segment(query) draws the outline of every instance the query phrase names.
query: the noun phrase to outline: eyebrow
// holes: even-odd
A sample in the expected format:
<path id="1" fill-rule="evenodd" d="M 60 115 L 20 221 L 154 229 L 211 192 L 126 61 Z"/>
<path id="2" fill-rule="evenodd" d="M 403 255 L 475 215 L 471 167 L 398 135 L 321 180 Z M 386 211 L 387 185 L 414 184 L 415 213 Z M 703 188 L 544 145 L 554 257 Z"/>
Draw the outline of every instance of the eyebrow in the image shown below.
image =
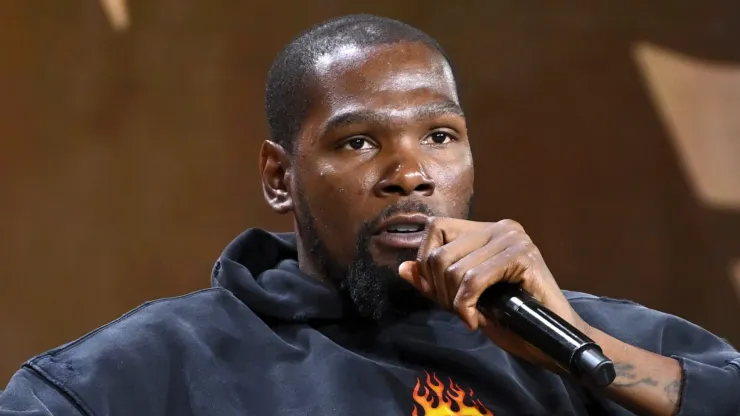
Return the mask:
<path id="1" fill-rule="evenodd" d="M 346 126 L 360 124 L 376 124 L 387 123 L 390 118 L 389 116 L 380 112 L 369 110 L 360 110 L 358 111 L 349 111 L 336 114 L 327 120 L 324 127 L 324 131 L 329 131 Z M 451 114 L 465 117 L 461 108 L 457 103 L 450 101 L 442 101 L 414 107 L 412 107 L 413 117 L 422 119 Z"/>

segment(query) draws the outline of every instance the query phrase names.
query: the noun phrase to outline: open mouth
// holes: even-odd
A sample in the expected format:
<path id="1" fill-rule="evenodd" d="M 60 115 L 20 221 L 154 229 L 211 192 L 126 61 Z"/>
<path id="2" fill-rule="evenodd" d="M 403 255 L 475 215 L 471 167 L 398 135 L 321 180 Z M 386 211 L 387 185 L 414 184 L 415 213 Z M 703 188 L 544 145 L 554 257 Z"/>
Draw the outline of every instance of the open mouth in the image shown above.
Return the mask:
<path id="1" fill-rule="evenodd" d="M 373 233 L 377 235 L 383 233 L 404 234 L 421 232 L 425 230 L 428 217 L 422 214 L 402 214 L 393 216 L 382 221 L 376 226 Z"/>
<path id="2" fill-rule="evenodd" d="M 391 248 L 418 248 L 423 241 L 425 234 L 426 226 L 428 219 L 427 215 L 417 214 L 405 214 L 392 217 L 380 223 L 374 231 L 374 239 L 379 245 Z"/>
<path id="3" fill-rule="evenodd" d="M 424 231 L 425 227 L 425 224 L 407 223 L 401 223 L 399 224 L 395 224 L 387 226 L 382 232 L 391 233 L 398 233 L 402 234 L 409 233 L 414 233 Z"/>

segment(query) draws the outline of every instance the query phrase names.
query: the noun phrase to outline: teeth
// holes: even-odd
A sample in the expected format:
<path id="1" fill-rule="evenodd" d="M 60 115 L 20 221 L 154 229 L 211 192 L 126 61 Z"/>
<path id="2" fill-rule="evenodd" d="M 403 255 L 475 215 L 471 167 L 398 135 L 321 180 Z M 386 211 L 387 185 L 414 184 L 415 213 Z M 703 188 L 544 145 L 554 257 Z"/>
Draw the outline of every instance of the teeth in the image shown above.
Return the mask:
<path id="1" fill-rule="evenodd" d="M 422 230 L 423 226 L 419 224 L 398 224 L 390 226 L 386 229 L 390 232 L 417 232 Z"/>

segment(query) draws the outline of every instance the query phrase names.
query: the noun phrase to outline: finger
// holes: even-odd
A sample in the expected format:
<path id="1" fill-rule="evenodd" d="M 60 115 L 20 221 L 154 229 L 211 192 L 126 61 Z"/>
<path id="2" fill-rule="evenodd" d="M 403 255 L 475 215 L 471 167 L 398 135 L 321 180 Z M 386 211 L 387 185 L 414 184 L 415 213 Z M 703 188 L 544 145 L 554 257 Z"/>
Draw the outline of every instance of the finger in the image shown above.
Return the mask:
<path id="1" fill-rule="evenodd" d="M 429 217 L 425 226 L 426 232 L 417 253 L 417 258 L 418 272 L 429 285 L 428 292 L 431 300 L 438 304 L 438 298 L 437 289 L 432 266 L 428 260 L 429 254 L 449 242 L 446 231 L 446 225 L 453 221 L 447 218 Z"/>
<path id="2" fill-rule="evenodd" d="M 431 286 L 419 272 L 418 263 L 411 261 L 405 261 L 399 267 L 399 276 L 408 282 L 423 294 L 432 299 L 433 294 L 430 290 Z"/>
<path id="3" fill-rule="evenodd" d="M 520 283 L 523 279 L 523 272 L 529 267 L 528 258 L 517 254 L 519 246 L 510 246 L 493 257 L 470 269 L 465 273 L 456 292 L 452 309 L 473 329 L 478 327 L 480 313 L 477 308 L 477 303 L 482 293 L 489 287 L 502 281 L 510 283 Z"/>
<path id="4" fill-rule="evenodd" d="M 466 255 L 450 266 L 445 270 L 448 289 L 448 293 L 456 293 L 459 286 L 466 272 L 498 254 L 511 245 L 511 241 L 515 241 L 519 232 L 511 231 L 502 238 L 489 240 L 486 244 Z"/>
<path id="5" fill-rule="evenodd" d="M 482 246 L 463 257 L 445 270 L 445 279 L 447 286 L 447 292 L 451 294 L 456 294 L 465 274 L 471 269 L 478 266 L 489 259 L 497 255 L 512 246 L 516 246 L 530 241 L 528 236 L 517 229 L 506 231 L 502 236 L 495 237 Z"/>
<path id="6" fill-rule="evenodd" d="M 512 231 L 521 233 L 526 235 L 526 233 L 522 225 L 516 221 L 509 219 L 504 219 L 497 222 L 491 224 L 492 228 L 492 233 L 496 235 L 503 236 Z"/>
<path id="7" fill-rule="evenodd" d="M 481 224 L 469 221 L 452 218 L 434 217 L 429 217 L 425 225 L 426 235 L 420 247 L 420 251 L 428 252 L 433 249 L 456 239 L 461 235 L 473 230 L 480 229 Z"/>
<path id="8" fill-rule="evenodd" d="M 422 261 L 422 254 L 426 254 L 437 248 L 457 239 L 461 235 L 471 231 L 480 230 L 482 224 L 469 221 L 451 218 L 429 217 L 425 225 L 425 233 L 424 238 L 419 248 L 418 252 L 417 261 Z"/>
<path id="9" fill-rule="evenodd" d="M 433 275 L 426 260 L 430 252 L 442 246 L 446 243 L 446 236 L 443 225 L 446 219 L 441 218 L 429 217 L 424 229 L 426 230 L 421 244 L 417 252 L 417 261 L 419 268 L 419 273 L 427 279 L 432 287 L 430 290 L 434 292 L 436 288 L 434 288 Z"/>
<path id="10" fill-rule="evenodd" d="M 482 232 L 474 232 L 460 235 L 459 238 L 433 250 L 427 254 L 425 260 L 419 263 L 425 264 L 426 268 L 431 275 L 426 277 L 434 282 L 435 291 L 438 302 L 441 306 L 447 309 L 451 309 L 454 295 L 458 285 L 454 271 L 450 271 L 450 268 L 461 259 L 467 256 L 477 249 L 487 244 L 490 239 L 490 234 Z"/>
<path id="11" fill-rule="evenodd" d="M 427 231 L 418 252 L 417 257 L 419 272 L 430 286 L 428 293 L 432 295 L 431 299 L 447 309 L 451 309 L 456 291 L 465 269 L 461 268 L 457 270 L 448 271 L 449 267 L 476 249 L 491 243 L 491 238 L 496 238 L 496 243 L 487 248 L 489 254 L 494 254 L 503 250 L 509 245 L 516 243 L 517 238 L 529 239 L 520 224 L 512 220 L 504 220 L 491 224 L 482 227 L 480 223 L 448 218 L 439 218 L 429 217 L 426 226 Z M 457 274 L 457 278 L 450 277 Z"/>
<path id="12" fill-rule="evenodd" d="M 500 252 L 509 247 L 524 242 L 531 242 L 530 238 L 518 224 L 519 223 L 513 223 L 517 226 L 509 225 L 508 219 L 494 224 L 492 233 L 495 235 L 491 240 L 491 244 L 494 246 L 491 250 Z"/>

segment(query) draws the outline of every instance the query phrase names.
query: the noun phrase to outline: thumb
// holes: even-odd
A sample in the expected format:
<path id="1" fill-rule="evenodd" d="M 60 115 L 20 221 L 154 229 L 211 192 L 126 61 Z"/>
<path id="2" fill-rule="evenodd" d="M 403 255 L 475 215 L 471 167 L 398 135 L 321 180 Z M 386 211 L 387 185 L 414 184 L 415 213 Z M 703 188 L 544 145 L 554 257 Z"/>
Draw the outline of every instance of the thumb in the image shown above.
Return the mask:
<path id="1" fill-rule="evenodd" d="M 399 267 L 399 276 L 413 286 L 423 293 L 427 293 L 429 289 L 429 285 L 423 277 L 419 273 L 419 269 L 417 261 L 404 261 Z"/>

